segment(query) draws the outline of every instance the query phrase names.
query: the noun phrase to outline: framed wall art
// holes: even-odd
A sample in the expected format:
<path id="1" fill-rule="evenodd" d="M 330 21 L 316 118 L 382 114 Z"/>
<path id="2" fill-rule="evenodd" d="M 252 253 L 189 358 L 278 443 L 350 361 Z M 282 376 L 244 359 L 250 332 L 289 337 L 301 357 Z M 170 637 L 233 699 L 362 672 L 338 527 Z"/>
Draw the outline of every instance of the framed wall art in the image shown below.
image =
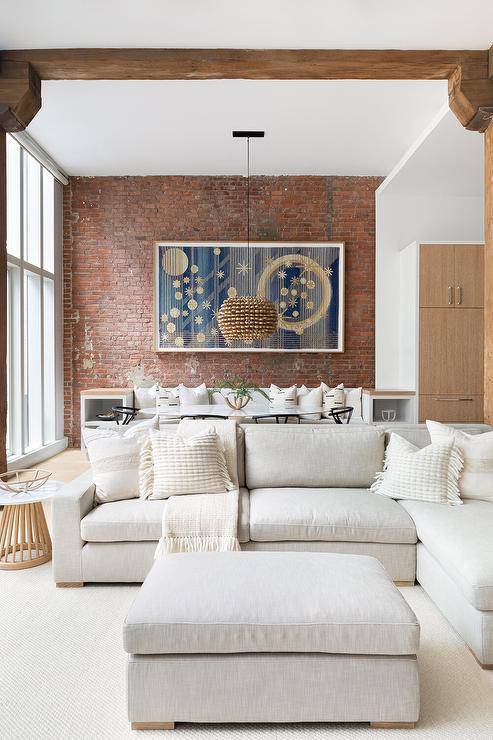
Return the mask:
<path id="1" fill-rule="evenodd" d="M 200 351 L 343 352 L 344 327 L 344 244 L 340 242 L 254 242 L 159 242 L 154 245 L 154 347 L 157 352 Z M 278 311 L 278 326 L 276 332 L 265 340 L 254 342 L 227 342 L 221 334 L 217 320 L 218 311 L 227 297 L 259 294 L 273 301 Z"/>

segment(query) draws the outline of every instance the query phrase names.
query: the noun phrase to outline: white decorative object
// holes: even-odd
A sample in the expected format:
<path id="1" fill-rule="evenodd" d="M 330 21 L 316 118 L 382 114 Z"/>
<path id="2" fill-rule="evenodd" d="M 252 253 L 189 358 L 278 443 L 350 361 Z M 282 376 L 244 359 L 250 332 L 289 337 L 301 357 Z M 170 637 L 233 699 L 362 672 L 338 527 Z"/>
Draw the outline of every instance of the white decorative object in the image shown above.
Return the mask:
<path id="1" fill-rule="evenodd" d="M 202 384 L 194 388 L 189 388 L 182 384 L 178 385 L 178 392 L 181 406 L 207 405 L 209 402 L 208 390 L 204 382 Z"/>
<path id="2" fill-rule="evenodd" d="M 310 390 L 304 384 L 301 387 L 297 389 L 297 400 L 298 412 L 304 409 L 308 410 L 321 407 L 323 395 L 322 386 Z M 316 414 L 312 413 L 312 414 L 301 415 L 301 418 L 311 420 L 320 420 L 321 414 Z"/>
<path id="3" fill-rule="evenodd" d="M 386 452 L 383 472 L 377 474 L 370 491 L 396 499 L 411 499 L 435 503 L 461 504 L 458 481 L 463 464 L 461 455 L 453 440 L 429 445 L 421 449 L 393 432 Z"/>
<path id="4" fill-rule="evenodd" d="M 0 490 L 16 495 L 37 490 L 47 482 L 52 473 L 48 471 L 40 469 L 20 469 L 6 472 L 0 475 Z"/>
<path id="5" fill-rule="evenodd" d="M 462 499 L 476 499 L 493 502 L 493 432 L 486 432 L 482 434 L 471 435 L 462 430 L 454 428 L 438 422 L 426 420 L 432 443 L 447 442 L 452 441 L 460 451 L 464 461 L 464 465 L 459 480 L 459 487 Z"/>
<path id="6" fill-rule="evenodd" d="M 396 419 L 396 410 L 394 409 L 383 409 L 381 412 L 382 421 L 387 422 L 385 423 L 394 422 Z"/>
<path id="7" fill-rule="evenodd" d="M 162 499 L 175 495 L 203 493 L 223 493 L 235 488 L 229 476 L 224 455 L 221 449 L 215 432 L 205 432 L 185 439 L 180 436 L 163 432 L 153 432 L 142 448 L 142 457 L 140 467 L 140 493 L 143 498 Z"/>
<path id="8" fill-rule="evenodd" d="M 269 392 L 269 404 L 271 408 L 287 409 L 296 408 L 297 390 L 296 384 L 288 388 L 281 388 L 274 384 L 271 384 Z"/>

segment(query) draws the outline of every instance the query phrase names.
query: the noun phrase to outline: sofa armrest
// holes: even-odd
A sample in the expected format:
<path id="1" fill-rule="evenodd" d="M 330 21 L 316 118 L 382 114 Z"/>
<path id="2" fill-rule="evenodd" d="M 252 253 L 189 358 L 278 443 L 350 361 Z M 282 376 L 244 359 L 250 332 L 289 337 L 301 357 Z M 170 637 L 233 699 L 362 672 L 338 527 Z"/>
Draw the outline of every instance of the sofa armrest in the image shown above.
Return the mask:
<path id="1" fill-rule="evenodd" d="M 81 537 L 80 521 L 94 506 L 94 497 L 95 487 L 93 481 L 92 471 L 89 470 L 66 485 L 55 495 L 52 504 L 53 572 L 55 583 L 76 584 L 82 582 L 81 552 L 84 542 Z"/>

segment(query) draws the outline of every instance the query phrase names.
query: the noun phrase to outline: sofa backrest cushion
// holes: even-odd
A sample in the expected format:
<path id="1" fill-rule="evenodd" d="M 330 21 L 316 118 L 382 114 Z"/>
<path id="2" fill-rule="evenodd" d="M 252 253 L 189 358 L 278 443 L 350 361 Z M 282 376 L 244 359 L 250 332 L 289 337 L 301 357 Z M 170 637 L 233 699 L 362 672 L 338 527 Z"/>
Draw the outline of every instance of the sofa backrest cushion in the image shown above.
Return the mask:
<path id="1" fill-rule="evenodd" d="M 408 441 L 420 448 L 424 447 L 432 443 L 426 424 L 401 424 L 397 423 L 389 426 L 382 427 L 385 432 L 385 447 L 389 443 L 391 434 L 394 432 Z M 476 423 L 478 424 L 466 424 L 457 423 L 453 424 L 449 424 L 449 426 L 463 430 L 469 434 L 478 434 L 493 430 L 493 427 L 486 424 Z"/>
<path id="2" fill-rule="evenodd" d="M 245 479 L 247 488 L 282 487 L 370 487 L 376 473 L 382 470 L 384 453 L 384 431 L 374 427 L 353 426 L 287 425 L 244 425 L 245 443 Z"/>

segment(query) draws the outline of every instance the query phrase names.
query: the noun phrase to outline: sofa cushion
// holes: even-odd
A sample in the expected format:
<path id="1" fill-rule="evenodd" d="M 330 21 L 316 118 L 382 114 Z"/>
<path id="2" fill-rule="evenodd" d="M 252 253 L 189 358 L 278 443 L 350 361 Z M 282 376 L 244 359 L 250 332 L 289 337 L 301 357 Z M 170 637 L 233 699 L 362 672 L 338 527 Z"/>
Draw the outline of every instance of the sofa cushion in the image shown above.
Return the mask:
<path id="1" fill-rule="evenodd" d="M 156 561 L 131 607 L 124 624 L 124 650 L 134 654 L 301 652 L 377 655 L 407 655 L 416 653 L 419 641 L 419 625 L 414 614 L 377 560 L 367 556 L 309 553 L 222 552 L 218 553 L 179 553 Z"/>
<path id="2" fill-rule="evenodd" d="M 351 542 L 416 543 L 416 531 L 411 517 L 393 500 L 373 495 L 367 490 L 356 489 L 306 488 L 263 488 L 250 491 L 250 540 L 262 542 L 289 541 L 342 541 Z"/>
<path id="3" fill-rule="evenodd" d="M 379 428 L 364 426 L 330 425 L 244 425 L 246 484 L 248 488 L 283 487 L 368 487 L 372 482 L 376 473 L 382 470 L 384 450 L 384 433 Z"/>
<path id="4" fill-rule="evenodd" d="M 132 499 L 128 500 L 101 504 L 90 511 L 81 521 L 81 536 L 84 541 L 93 542 L 150 541 L 157 541 L 162 535 L 162 519 L 166 504 L 166 500 L 154 500 Z M 249 494 L 246 488 L 240 488 L 238 522 L 238 538 L 240 542 L 247 542 L 249 538 Z"/>
<path id="5" fill-rule="evenodd" d="M 131 500 L 111 502 L 99 505 L 87 514 L 81 521 L 81 536 L 83 540 L 91 542 L 146 541 L 156 541 L 161 537 L 162 529 L 162 518 L 166 504 L 166 500 L 149 501 L 141 499 L 131 499 Z"/>
<path id="6" fill-rule="evenodd" d="M 475 608 L 482 610 L 493 610 L 493 504 L 488 502 L 465 500 L 463 506 L 458 507 L 414 501 L 403 501 L 399 503 L 409 512 L 415 522 L 418 538 L 460 588 L 467 599 Z"/>

